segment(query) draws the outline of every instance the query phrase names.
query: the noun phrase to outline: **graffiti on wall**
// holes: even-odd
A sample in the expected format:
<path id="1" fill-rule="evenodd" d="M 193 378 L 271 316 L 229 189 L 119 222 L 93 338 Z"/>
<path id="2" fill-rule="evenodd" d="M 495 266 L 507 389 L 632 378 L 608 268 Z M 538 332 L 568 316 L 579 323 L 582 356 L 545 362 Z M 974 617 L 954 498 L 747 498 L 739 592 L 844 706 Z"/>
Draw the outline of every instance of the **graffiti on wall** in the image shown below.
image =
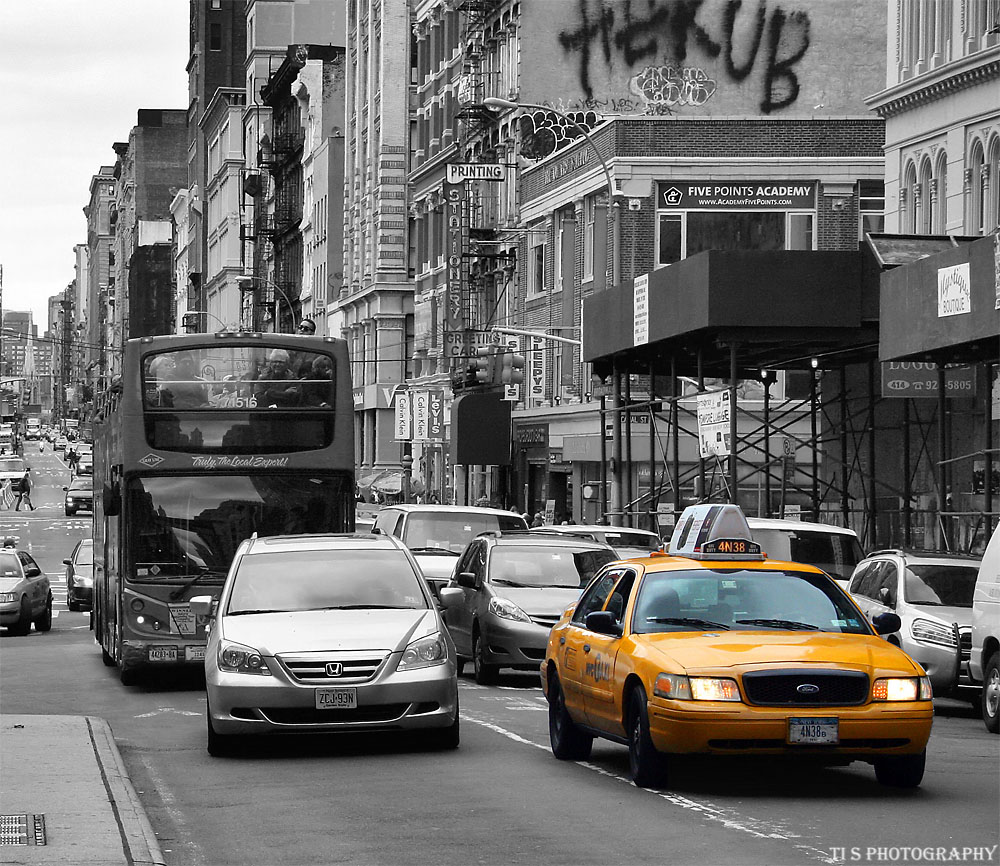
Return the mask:
<path id="1" fill-rule="evenodd" d="M 520 152 L 523 157 L 534 160 L 541 159 L 583 137 L 579 127 L 583 127 L 589 134 L 603 119 L 593 111 L 578 111 L 565 113 L 537 109 L 520 117 Z"/>
<path id="2" fill-rule="evenodd" d="M 705 104 L 696 100 L 710 98 L 709 83 L 714 84 L 698 67 L 686 63 L 690 54 L 721 61 L 720 71 L 732 84 L 755 81 L 760 91 L 759 109 L 765 115 L 796 103 L 800 87 L 796 66 L 809 51 L 811 20 L 805 11 L 789 11 L 766 0 L 744 4 L 743 0 L 731 0 L 709 7 L 704 0 L 627 0 L 611 4 L 601 0 L 577 0 L 574 24 L 559 33 L 558 40 L 565 53 L 578 60 L 577 76 L 580 88 L 588 99 L 594 98 L 591 76 L 593 64 L 602 63 L 609 68 L 620 62 L 631 70 L 644 62 L 648 65 L 633 78 L 632 91 L 644 97 L 647 91 L 655 97 L 646 103 L 651 111 L 663 113 L 664 106 Z"/>

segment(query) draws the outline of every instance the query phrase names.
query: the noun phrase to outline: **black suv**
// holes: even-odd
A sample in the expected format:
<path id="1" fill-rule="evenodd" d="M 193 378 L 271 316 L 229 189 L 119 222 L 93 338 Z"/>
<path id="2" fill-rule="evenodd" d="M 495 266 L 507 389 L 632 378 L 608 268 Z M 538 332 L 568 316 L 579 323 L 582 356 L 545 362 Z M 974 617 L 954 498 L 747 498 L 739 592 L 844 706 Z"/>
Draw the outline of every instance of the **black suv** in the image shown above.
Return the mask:
<path id="1" fill-rule="evenodd" d="M 449 582 L 439 593 L 445 609 L 444 619 L 457 648 L 460 669 L 465 660 L 473 660 L 476 681 L 481 684 L 495 684 L 502 667 L 535 670 L 543 659 L 549 631 L 566 608 L 573 604 L 602 565 L 620 558 L 609 544 L 572 536 L 546 535 L 526 531 L 498 532 L 482 533 L 472 541 L 461 555 Z"/>

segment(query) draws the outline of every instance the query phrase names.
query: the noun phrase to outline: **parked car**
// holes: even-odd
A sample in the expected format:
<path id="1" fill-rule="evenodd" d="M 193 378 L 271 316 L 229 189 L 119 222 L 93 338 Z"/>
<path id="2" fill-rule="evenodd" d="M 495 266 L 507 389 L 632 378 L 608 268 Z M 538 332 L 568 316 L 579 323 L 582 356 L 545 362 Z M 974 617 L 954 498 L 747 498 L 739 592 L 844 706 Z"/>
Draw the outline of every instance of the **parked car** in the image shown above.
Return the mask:
<path id="1" fill-rule="evenodd" d="M 439 593 L 445 609 L 444 619 L 456 645 L 460 669 L 466 660 L 472 660 L 477 683 L 496 684 L 502 666 L 534 671 L 543 657 L 549 631 L 567 606 L 573 603 L 601 566 L 620 557 L 608 544 L 574 536 L 516 531 L 484 534 L 470 543 L 459 559 L 453 577 Z"/>
<path id="2" fill-rule="evenodd" d="M 629 527 L 606 525 L 562 524 L 533 528 L 533 532 L 544 533 L 548 532 L 587 538 L 607 544 L 614 548 L 621 559 L 647 556 L 653 551 L 661 549 L 663 543 L 657 534 L 646 530 Z"/>
<path id="3" fill-rule="evenodd" d="M 78 475 L 73 478 L 68 487 L 63 487 L 65 494 L 65 516 L 73 516 L 80 510 L 93 511 L 93 475 Z"/>
<path id="4" fill-rule="evenodd" d="M 377 730 L 388 731 L 420 730 L 438 747 L 455 748 L 460 743 L 456 651 L 429 588 L 413 558 L 402 543 L 387 535 L 345 534 L 251 537 L 240 544 L 216 605 L 210 595 L 191 598 L 190 608 L 198 616 L 214 615 L 205 655 L 208 753 L 221 756 L 239 749 L 239 735 Z"/>
<path id="5" fill-rule="evenodd" d="M 12 491 L 16 493 L 21 482 L 28 473 L 30 467 L 25 462 L 23 458 L 16 456 L 0 456 L 0 488 L 10 482 Z"/>
<path id="6" fill-rule="evenodd" d="M 785 519 L 747 517 L 747 521 L 755 542 L 759 543 L 767 556 L 781 560 L 805 563 L 820 568 L 840 583 L 844 589 L 856 566 L 865 556 L 856 532 L 840 526 Z"/>
<path id="7" fill-rule="evenodd" d="M 27 635 L 33 623 L 37 631 L 46 632 L 51 629 L 53 598 L 49 579 L 27 551 L 17 548 L 14 539 L 5 539 L 0 552 L 0 626 L 6 627 L 11 635 Z"/>
<path id="8" fill-rule="evenodd" d="M 919 550 L 892 549 L 873 552 L 855 568 L 847 590 L 869 619 L 885 612 L 893 612 L 901 618 L 901 629 L 887 635 L 888 640 L 900 647 L 922 666 L 931 680 L 936 694 L 943 695 L 972 684 L 969 668 L 973 595 L 980 562 L 978 557 Z"/>
<path id="9" fill-rule="evenodd" d="M 93 463 L 92 458 L 88 456 L 85 456 L 80 458 L 76 465 L 75 472 L 76 476 L 93 476 Z"/>
<path id="10" fill-rule="evenodd" d="M 669 785 L 672 756 L 687 754 L 781 758 L 839 765 L 862 760 L 873 764 L 877 780 L 884 785 L 913 788 L 921 783 L 933 715 L 931 685 L 914 661 L 878 635 L 899 627 L 898 616 L 886 612 L 870 624 L 843 590 L 817 567 L 763 557 L 736 505 L 710 505 L 698 516 L 683 512 L 670 542 L 671 554 L 606 564 L 580 598 L 553 627 L 540 671 L 548 703 L 551 752 L 560 760 L 587 760 L 596 736 L 627 745 L 630 776 L 641 787 Z"/>
<path id="11" fill-rule="evenodd" d="M 497 509 L 471 506 L 455 506 L 424 504 L 399 504 L 384 507 L 377 512 L 375 526 L 382 532 L 400 539 L 415 556 L 422 571 L 436 594 L 451 576 L 458 558 L 472 539 L 483 532 L 500 530 L 504 532 L 529 529 L 523 515 Z"/>
<path id="12" fill-rule="evenodd" d="M 66 437 L 56 437 L 54 444 L 54 450 L 58 452 L 60 451 L 65 452 L 68 444 L 68 441 Z"/>
<path id="13" fill-rule="evenodd" d="M 70 557 L 62 561 L 66 566 L 67 607 L 71 611 L 79 611 L 83 607 L 90 609 L 93 604 L 93 539 L 83 539 L 76 544 Z"/>
<path id="14" fill-rule="evenodd" d="M 996 734 L 1000 731 L 1000 524 L 994 530 L 982 558 L 974 589 L 971 636 L 971 648 L 969 664 L 971 679 L 982 686 L 981 693 L 982 716 L 988 732 Z"/>

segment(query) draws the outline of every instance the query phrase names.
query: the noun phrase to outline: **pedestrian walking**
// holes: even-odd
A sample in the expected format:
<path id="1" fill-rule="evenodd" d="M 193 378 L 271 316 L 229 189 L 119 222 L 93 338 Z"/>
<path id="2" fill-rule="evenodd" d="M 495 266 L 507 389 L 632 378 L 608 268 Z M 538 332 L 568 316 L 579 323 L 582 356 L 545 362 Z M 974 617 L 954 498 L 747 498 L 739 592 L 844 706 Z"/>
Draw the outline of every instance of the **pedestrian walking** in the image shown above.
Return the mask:
<path id="1" fill-rule="evenodd" d="M 35 507 L 32 502 L 30 497 L 31 485 L 29 474 L 30 470 L 26 469 L 25 474 L 20 481 L 17 494 L 17 498 L 14 510 L 19 511 L 22 503 L 24 503 L 33 511 Z"/>

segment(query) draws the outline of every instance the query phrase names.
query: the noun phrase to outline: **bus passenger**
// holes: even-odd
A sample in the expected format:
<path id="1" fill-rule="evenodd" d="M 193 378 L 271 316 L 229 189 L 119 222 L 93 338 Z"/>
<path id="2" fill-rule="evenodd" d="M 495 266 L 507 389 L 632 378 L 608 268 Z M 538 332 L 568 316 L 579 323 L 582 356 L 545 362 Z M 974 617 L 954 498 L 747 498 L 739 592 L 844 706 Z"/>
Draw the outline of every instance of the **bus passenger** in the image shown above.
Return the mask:
<path id="1" fill-rule="evenodd" d="M 177 356 L 177 361 L 168 377 L 169 381 L 163 387 L 164 396 L 169 395 L 170 402 L 165 404 L 177 409 L 187 409 L 205 407 L 208 402 L 208 389 L 203 379 L 197 375 L 196 363 L 194 358 L 186 353 Z"/>
<path id="2" fill-rule="evenodd" d="M 327 408 L 331 407 L 332 393 L 333 367 L 330 359 L 324 356 L 318 356 L 312 361 L 311 370 L 302 384 L 302 401 L 303 405 Z"/>
<path id="3" fill-rule="evenodd" d="M 273 349 L 268 356 L 267 367 L 260 377 L 255 387 L 254 394 L 258 407 L 277 408 L 298 405 L 300 398 L 300 388 L 289 368 L 289 353 L 283 349 Z"/>

